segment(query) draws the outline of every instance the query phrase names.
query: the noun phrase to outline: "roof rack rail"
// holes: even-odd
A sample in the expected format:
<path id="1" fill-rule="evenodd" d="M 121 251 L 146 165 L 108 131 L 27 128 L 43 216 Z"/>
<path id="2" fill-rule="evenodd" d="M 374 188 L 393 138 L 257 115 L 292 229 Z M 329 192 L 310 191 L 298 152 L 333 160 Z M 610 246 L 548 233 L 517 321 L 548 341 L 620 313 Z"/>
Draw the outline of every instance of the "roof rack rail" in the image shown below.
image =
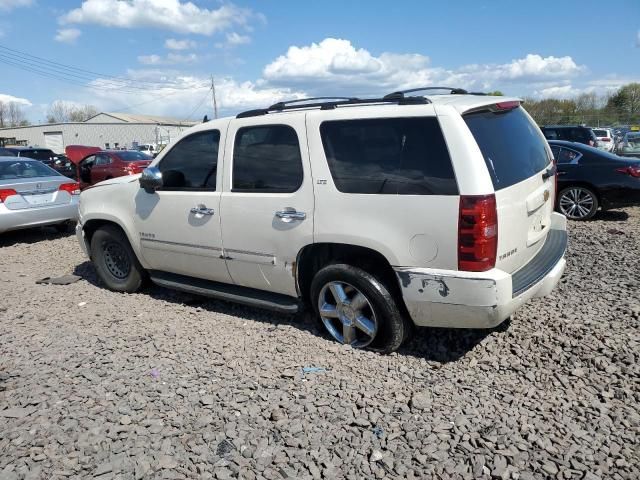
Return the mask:
<path id="1" fill-rule="evenodd" d="M 271 112 L 280 112 L 286 110 L 318 107 L 322 110 L 334 109 L 338 106 L 372 104 L 392 104 L 407 105 L 426 104 L 431 103 L 429 99 L 419 96 L 412 96 L 406 97 L 402 96 L 397 98 L 365 98 L 343 97 L 319 97 L 281 102 L 279 102 L 267 108 L 251 110 L 239 113 L 235 118 L 244 118 L 265 115 Z M 323 100 L 325 99 L 331 100 L 298 105 L 299 102 L 308 101 Z"/>
<path id="2" fill-rule="evenodd" d="M 383 98 L 388 99 L 404 98 L 406 93 L 411 93 L 420 91 L 439 90 L 449 90 L 451 94 L 466 94 L 470 93 L 461 88 L 437 86 L 431 86 L 429 87 L 422 87 L 393 92 L 384 96 Z"/>
<path id="3" fill-rule="evenodd" d="M 322 96 L 324 97 L 314 97 L 284 101 L 278 102 L 272 105 L 267 109 L 272 110 L 281 110 L 285 108 L 285 106 L 296 103 L 300 103 L 305 102 L 323 100 L 331 100 L 346 101 L 357 100 L 356 97 Z"/>

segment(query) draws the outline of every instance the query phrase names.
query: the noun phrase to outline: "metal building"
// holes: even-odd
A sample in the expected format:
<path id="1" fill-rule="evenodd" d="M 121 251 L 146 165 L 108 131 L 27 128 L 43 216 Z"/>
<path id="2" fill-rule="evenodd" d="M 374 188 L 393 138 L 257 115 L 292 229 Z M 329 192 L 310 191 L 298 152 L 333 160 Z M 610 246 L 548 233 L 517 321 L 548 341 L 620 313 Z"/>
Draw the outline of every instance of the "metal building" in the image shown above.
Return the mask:
<path id="1" fill-rule="evenodd" d="M 77 122 L 57 123 L 5 128 L 0 128 L 0 145 L 16 144 L 21 145 L 47 147 L 58 153 L 64 153 L 64 148 L 68 145 L 81 145 L 96 146 L 102 148 L 131 148 L 138 144 L 150 144 L 161 145 L 171 143 L 185 130 L 195 124 L 195 122 L 187 122 L 159 116 L 141 115 L 102 112 L 83 122 Z"/>

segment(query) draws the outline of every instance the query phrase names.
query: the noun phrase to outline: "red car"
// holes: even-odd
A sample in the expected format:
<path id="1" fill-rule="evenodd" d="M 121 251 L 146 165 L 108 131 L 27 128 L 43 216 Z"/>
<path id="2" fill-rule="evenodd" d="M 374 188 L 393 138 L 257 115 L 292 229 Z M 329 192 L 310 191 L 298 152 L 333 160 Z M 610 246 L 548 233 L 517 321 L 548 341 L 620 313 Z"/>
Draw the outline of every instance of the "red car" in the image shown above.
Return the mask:
<path id="1" fill-rule="evenodd" d="M 141 152 L 133 150 L 103 150 L 97 147 L 93 147 L 77 145 L 71 145 L 66 147 L 65 151 L 68 158 L 76 165 L 77 173 L 77 177 L 82 189 L 99 182 L 112 178 L 128 175 L 132 175 L 140 173 L 151 163 L 153 157 Z"/>

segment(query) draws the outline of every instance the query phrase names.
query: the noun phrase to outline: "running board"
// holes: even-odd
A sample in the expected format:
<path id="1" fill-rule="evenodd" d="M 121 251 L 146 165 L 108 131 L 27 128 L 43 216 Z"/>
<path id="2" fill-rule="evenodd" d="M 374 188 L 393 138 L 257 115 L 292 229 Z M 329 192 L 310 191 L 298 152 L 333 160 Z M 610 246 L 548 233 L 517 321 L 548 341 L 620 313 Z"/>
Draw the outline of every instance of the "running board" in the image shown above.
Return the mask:
<path id="1" fill-rule="evenodd" d="M 242 304 L 253 307 L 266 309 L 288 314 L 295 314 L 301 309 L 298 299 L 289 296 L 236 285 L 227 284 L 166 272 L 151 270 L 149 274 L 152 281 L 159 286 L 184 292 Z"/>

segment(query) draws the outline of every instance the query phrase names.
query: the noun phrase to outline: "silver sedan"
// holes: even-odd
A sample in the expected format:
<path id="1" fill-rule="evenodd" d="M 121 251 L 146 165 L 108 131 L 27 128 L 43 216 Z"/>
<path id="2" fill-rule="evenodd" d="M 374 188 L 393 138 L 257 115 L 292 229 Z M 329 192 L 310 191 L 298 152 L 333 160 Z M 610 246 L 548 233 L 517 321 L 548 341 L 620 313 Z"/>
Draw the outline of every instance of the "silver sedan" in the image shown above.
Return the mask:
<path id="1" fill-rule="evenodd" d="M 0 156 L 0 233 L 6 231 L 47 225 L 51 225 L 63 227 L 77 220 L 80 191 L 80 185 L 73 180 L 63 176 L 51 168 L 38 161 L 19 157 L 8 157 Z"/>

